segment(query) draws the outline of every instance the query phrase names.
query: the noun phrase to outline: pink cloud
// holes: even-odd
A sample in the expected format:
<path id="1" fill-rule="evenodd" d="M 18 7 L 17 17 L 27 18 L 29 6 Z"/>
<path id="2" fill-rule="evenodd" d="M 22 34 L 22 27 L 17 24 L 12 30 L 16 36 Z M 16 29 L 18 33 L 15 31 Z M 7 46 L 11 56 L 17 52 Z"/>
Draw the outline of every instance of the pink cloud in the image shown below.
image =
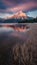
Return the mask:
<path id="1" fill-rule="evenodd" d="M 26 11 L 33 8 L 37 8 L 37 3 L 31 2 L 26 4 L 21 4 L 17 6 L 10 8 L 9 8 L 5 11 L 10 12 L 16 12 L 22 10 Z"/>
<path id="2" fill-rule="evenodd" d="M 11 5 L 15 3 L 8 2 L 5 0 L 4 1 L 4 2 L 6 5 L 10 5 L 12 6 L 3 10 L 0 10 L 0 12 L 7 12 L 5 13 L 14 12 L 12 13 L 17 12 L 22 10 L 23 12 L 23 10 L 26 11 L 30 10 L 34 8 L 37 8 L 37 2 L 30 2 L 21 4 L 13 7 L 13 6 Z"/>
<path id="3" fill-rule="evenodd" d="M 3 0 L 3 3 L 8 6 L 13 6 L 15 3 L 8 0 Z"/>

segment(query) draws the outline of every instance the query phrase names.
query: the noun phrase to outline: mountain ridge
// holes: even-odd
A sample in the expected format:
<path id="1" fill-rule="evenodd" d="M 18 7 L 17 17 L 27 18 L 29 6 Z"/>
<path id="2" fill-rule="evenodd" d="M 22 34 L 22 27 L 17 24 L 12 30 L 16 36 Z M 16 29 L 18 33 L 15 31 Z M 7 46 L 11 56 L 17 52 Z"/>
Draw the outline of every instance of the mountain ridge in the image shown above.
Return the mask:
<path id="1" fill-rule="evenodd" d="M 20 11 L 16 13 L 11 16 L 7 17 L 9 19 L 27 19 L 29 17 L 26 15 L 27 14 L 21 11 Z"/>

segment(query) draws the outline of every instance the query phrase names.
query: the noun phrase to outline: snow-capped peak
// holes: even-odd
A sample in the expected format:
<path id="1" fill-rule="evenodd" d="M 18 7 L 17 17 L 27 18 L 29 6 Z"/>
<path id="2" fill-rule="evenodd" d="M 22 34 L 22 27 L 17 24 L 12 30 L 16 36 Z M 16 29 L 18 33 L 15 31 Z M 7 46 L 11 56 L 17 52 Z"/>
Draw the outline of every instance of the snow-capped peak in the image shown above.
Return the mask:
<path id="1" fill-rule="evenodd" d="M 8 17 L 10 19 L 21 19 L 19 18 L 23 19 L 27 19 L 29 17 L 26 15 L 27 14 L 21 11 L 18 12 Z"/>
<path id="2" fill-rule="evenodd" d="M 16 15 L 23 16 L 28 16 L 26 14 L 21 11 L 20 11 L 16 13 Z"/>

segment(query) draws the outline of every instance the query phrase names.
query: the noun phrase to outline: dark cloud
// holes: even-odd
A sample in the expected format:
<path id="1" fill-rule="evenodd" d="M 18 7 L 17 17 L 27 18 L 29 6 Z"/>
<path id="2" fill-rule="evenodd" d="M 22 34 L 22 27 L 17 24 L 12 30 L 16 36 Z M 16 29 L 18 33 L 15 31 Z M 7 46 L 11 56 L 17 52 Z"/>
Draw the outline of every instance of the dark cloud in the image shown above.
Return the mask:
<path id="1" fill-rule="evenodd" d="M 0 9 L 5 9 L 7 7 L 2 3 L 4 2 L 0 1 Z"/>

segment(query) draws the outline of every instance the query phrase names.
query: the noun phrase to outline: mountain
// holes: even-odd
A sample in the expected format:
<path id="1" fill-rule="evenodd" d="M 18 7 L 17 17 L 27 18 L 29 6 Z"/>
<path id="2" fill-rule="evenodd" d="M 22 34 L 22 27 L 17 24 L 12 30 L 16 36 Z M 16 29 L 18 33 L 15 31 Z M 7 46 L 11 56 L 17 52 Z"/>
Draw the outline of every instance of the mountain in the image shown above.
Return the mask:
<path id="1" fill-rule="evenodd" d="M 13 15 L 8 17 L 8 19 L 27 19 L 29 17 L 26 15 L 27 14 L 21 11 L 20 11 L 18 12 Z"/>
<path id="2" fill-rule="evenodd" d="M 35 19 L 34 21 L 34 18 L 32 17 L 27 16 L 27 14 L 21 11 L 18 12 L 12 15 L 7 17 L 4 19 L 0 19 L 0 23 L 22 23 L 20 22 L 24 23 L 22 22 L 26 23 L 30 22 L 28 23 L 36 22 L 36 20 L 35 22 L 36 18 Z"/>

